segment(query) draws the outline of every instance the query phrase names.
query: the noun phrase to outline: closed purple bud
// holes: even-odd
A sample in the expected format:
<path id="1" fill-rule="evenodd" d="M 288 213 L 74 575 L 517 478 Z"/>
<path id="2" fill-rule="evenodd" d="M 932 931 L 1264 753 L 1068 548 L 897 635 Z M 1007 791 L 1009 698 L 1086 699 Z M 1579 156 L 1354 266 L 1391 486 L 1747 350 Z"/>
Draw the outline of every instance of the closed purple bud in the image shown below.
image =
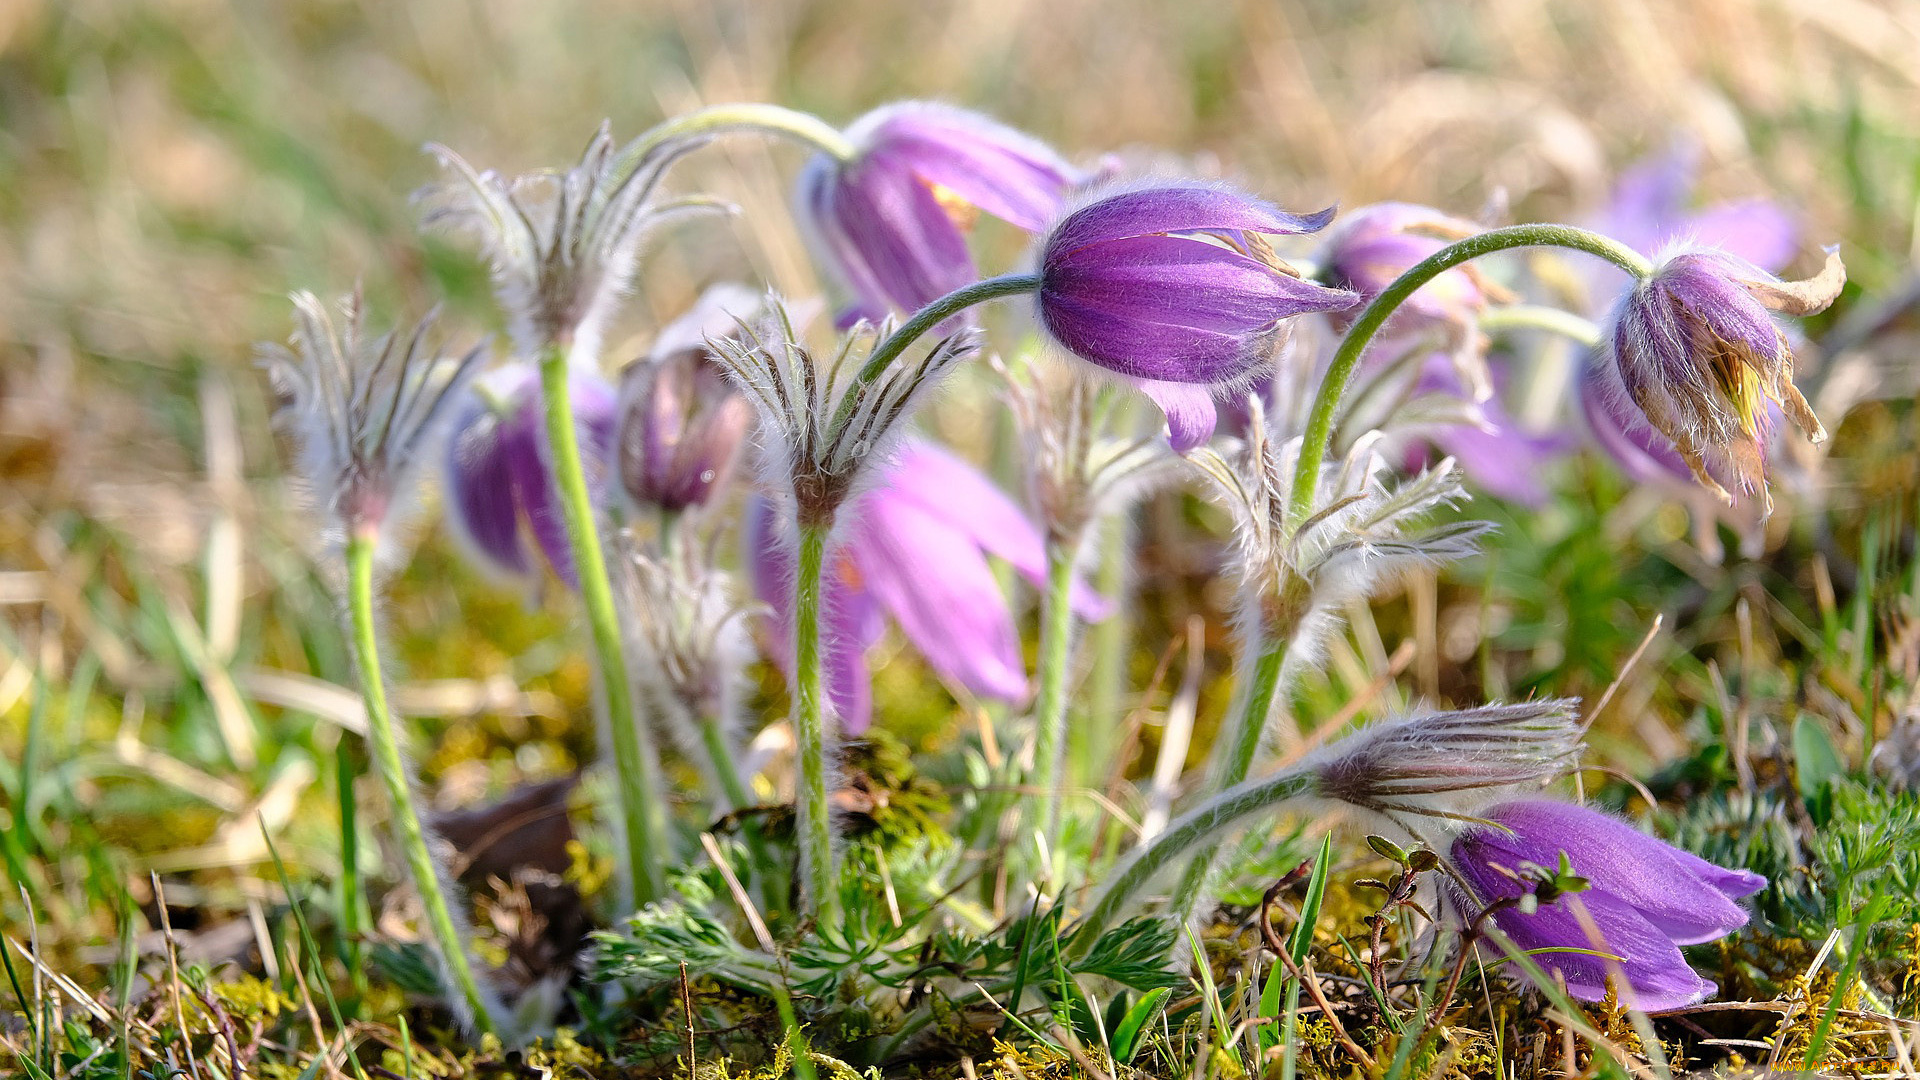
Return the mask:
<path id="1" fill-rule="evenodd" d="M 838 160 L 823 154 L 810 161 L 799 180 L 799 215 L 821 257 L 855 297 L 853 315 L 876 320 L 891 310 L 912 311 L 979 278 L 964 235 L 981 211 L 1029 231 L 1039 231 L 1055 215 L 1068 188 L 1080 181 L 1080 174 L 1044 144 L 979 114 L 935 103 L 903 102 L 872 111 L 849 127 L 846 135 L 857 151 L 850 160 Z"/>
<path id="2" fill-rule="evenodd" d="M 732 472 L 753 418 L 750 404 L 734 389 L 704 347 L 682 350 L 631 364 L 621 376 L 617 456 L 620 484 L 634 503 L 676 513 L 704 503 Z"/>
<path id="3" fill-rule="evenodd" d="M 1844 285 L 1845 269 L 1832 251 L 1820 275 L 1803 282 L 1783 282 L 1752 264 L 1723 252 L 1684 248 L 1662 260 L 1617 306 L 1611 335 L 1615 369 L 1626 395 L 1655 430 L 1670 439 L 1697 481 L 1729 503 L 1733 500 L 1713 474 L 1727 474 L 1741 490 L 1765 496 L 1764 446 L 1769 402 L 1778 404 L 1789 421 L 1812 441 L 1824 440 L 1825 430 L 1793 382 L 1793 351 L 1771 312 L 1805 316 L 1826 309 Z"/>
<path id="4" fill-rule="evenodd" d="M 1452 844 L 1451 863 L 1473 895 L 1458 897 L 1468 919 L 1495 902 L 1532 893 L 1528 869 L 1556 870 L 1565 854 L 1574 874 L 1587 880 L 1587 889 L 1560 895 L 1529 913 L 1511 905 L 1494 912 L 1494 924 L 1523 951 L 1550 950 L 1536 955 L 1542 967 L 1561 974 L 1571 995 L 1592 1002 L 1605 998 L 1610 977 L 1623 1005 L 1647 1012 L 1677 1008 L 1699 1002 L 1717 989 L 1688 966 L 1678 947 L 1714 941 L 1744 926 L 1748 915 L 1736 902 L 1765 888 L 1766 879 L 1749 871 L 1725 869 L 1647 835 L 1616 819 L 1576 805 L 1548 800 L 1517 800 L 1479 814 L 1493 825 L 1469 828 Z"/>
<path id="5" fill-rule="evenodd" d="M 502 578 L 526 578 L 537 571 L 528 536 L 557 575 L 571 587 L 575 582 L 569 536 L 548 467 L 542 397 L 537 372 L 527 365 L 512 365 L 487 373 L 458 403 L 443 465 L 447 517 L 455 536 L 478 567 Z M 616 403 L 612 388 L 596 374 L 574 371 L 568 385 L 590 492 L 596 503 L 603 501 L 608 484 L 608 461 L 612 454 Z"/>

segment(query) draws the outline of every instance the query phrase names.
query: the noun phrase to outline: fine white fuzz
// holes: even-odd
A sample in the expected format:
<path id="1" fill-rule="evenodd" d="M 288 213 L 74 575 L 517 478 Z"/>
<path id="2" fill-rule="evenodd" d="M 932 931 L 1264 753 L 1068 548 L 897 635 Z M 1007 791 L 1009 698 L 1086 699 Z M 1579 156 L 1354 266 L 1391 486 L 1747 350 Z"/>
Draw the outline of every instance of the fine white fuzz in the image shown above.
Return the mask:
<path id="1" fill-rule="evenodd" d="M 1472 812 L 1498 801 L 1505 794 L 1541 787 L 1571 768 L 1579 755 L 1578 699 L 1550 699 L 1418 715 L 1370 724 L 1308 757 L 1300 767 L 1312 775 L 1314 795 L 1371 813 L 1419 838 L 1477 821 Z"/>
<path id="2" fill-rule="evenodd" d="M 428 149 L 451 175 L 449 181 L 417 195 L 427 208 L 422 225 L 465 233 L 477 239 L 490 262 L 493 281 L 518 356 L 533 357 L 550 344 L 566 347 L 578 363 L 597 358 L 605 326 L 630 288 L 640 245 L 660 219 L 679 210 L 726 210 L 725 204 L 705 199 L 688 199 L 661 206 L 653 198 L 668 167 L 704 140 L 684 139 L 665 142 L 638 155 L 618 151 L 604 121 L 574 167 L 506 178 L 491 170 L 480 171 L 448 147 L 431 143 Z"/>
<path id="3" fill-rule="evenodd" d="M 921 354 L 905 353 L 868 381 L 858 377 L 864 363 L 891 328 L 860 323 L 842 337 L 834 356 L 822 366 L 800 342 L 787 308 L 774 296 L 767 297 L 768 317 L 754 325 L 741 325 L 738 335 L 708 340 L 716 356 L 754 406 L 760 418 L 761 464 L 768 485 L 793 497 L 801 521 L 832 522 L 836 511 L 878 474 L 905 431 L 904 422 L 951 370 L 979 349 L 980 333 L 969 327 L 943 339 Z"/>
<path id="4" fill-rule="evenodd" d="M 278 400 L 274 423 L 296 443 L 295 468 L 301 484 L 323 518 L 327 546 L 338 547 L 353 532 L 377 531 L 384 540 L 399 532 L 417 502 L 417 479 L 454 400 L 479 372 L 486 351 L 478 346 L 458 359 L 444 359 L 427 344 L 435 316 L 423 318 L 409 333 L 368 334 L 363 324 L 364 307 L 357 292 L 338 301 L 338 316 L 310 292 L 292 294 L 295 326 L 289 346 L 265 345 L 259 351 Z"/>
<path id="5" fill-rule="evenodd" d="M 991 365 L 1005 382 L 1004 398 L 1014 415 L 1023 440 L 1026 477 L 1034 505 L 1050 535 L 1075 546 L 1094 524 L 1115 516 L 1180 471 L 1180 460 L 1158 432 L 1145 435 L 1120 434 L 1120 421 L 1131 394 L 1109 380 L 1090 375 L 1078 365 L 1023 364 L 1017 372 L 995 357 Z"/>
<path id="6" fill-rule="evenodd" d="M 1198 448 L 1187 456 L 1211 481 L 1236 519 L 1242 636 L 1289 639 L 1281 686 L 1290 685 L 1298 673 L 1318 663 L 1323 642 L 1340 626 L 1342 608 L 1352 600 L 1367 598 L 1410 571 L 1439 567 L 1474 554 L 1489 522 L 1462 522 L 1427 528 L 1420 523 L 1427 514 L 1465 499 L 1461 473 L 1450 458 L 1415 476 L 1394 482 L 1376 449 L 1377 435 L 1362 438 L 1343 461 L 1323 468 L 1310 515 L 1296 526 L 1287 514 L 1300 441 L 1270 442 L 1259 403 L 1254 401 L 1246 446 L 1236 463 L 1209 448 Z"/>
<path id="7" fill-rule="evenodd" d="M 736 748 L 742 672 L 754 653 L 743 606 L 735 600 L 729 574 L 715 566 L 706 545 L 690 535 L 665 552 L 649 551 L 627 538 L 620 539 L 621 556 L 615 560 L 616 581 L 626 602 L 626 628 L 639 664 L 637 674 L 663 720 L 666 731 L 686 760 L 707 771 L 732 764 L 715 760 L 703 741 L 702 725 L 713 724 L 728 748 Z M 725 791 L 718 776 L 708 776 L 710 790 Z"/>

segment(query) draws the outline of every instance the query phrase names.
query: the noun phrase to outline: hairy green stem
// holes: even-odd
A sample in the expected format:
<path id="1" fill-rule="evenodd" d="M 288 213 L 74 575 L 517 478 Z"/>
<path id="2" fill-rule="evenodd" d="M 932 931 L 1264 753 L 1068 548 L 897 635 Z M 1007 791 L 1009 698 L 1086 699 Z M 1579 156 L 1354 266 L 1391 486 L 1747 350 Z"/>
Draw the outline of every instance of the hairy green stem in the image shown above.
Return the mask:
<path id="1" fill-rule="evenodd" d="M 480 989 L 467 949 L 467 939 L 442 887 L 438 866 L 428 847 L 426 831 L 415 805 L 411 774 L 396 736 L 379 662 L 373 590 L 375 535 L 355 534 L 345 549 L 348 572 L 348 610 L 367 717 L 367 734 L 375 767 L 388 792 L 402 850 L 421 898 L 427 924 L 453 991 L 471 1014 L 476 1032 L 487 1033 L 495 1030 L 488 999 Z"/>
<path id="2" fill-rule="evenodd" d="M 814 913 L 822 922 L 837 922 L 839 915 L 839 893 L 827 783 L 826 749 L 826 703 L 824 694 L 820 632 L 821 580 L 830 524 L 802 523 L 799 529 L 800 548 L 795 585 L 794 733 L 798 760 L 797 801 L 803 912 Z"/>
<path id="3" fill-rule="evenodd" d="M 664 862 L 670 846 L 666 808 L 650 734 L 637 712 L 620 623 L 582 461 L 579 439 L 570 402 L 568 358 L 557 344 L 544 350 L 539 362 L 551 470 L 570 541 L 573 566 L 594 650 L 617 776 L 616 791 L 622 825 L 623 843 L 621 870 L 634 902 L 641 905 L 661 897 L 665 891 Z"/>
<path id="4" fill-rule="evenodd" d="M 1311 773 L 1298 765 L 1267 778 L 1245 783 L 1215 796 L 1171 823 L 1166 830 L 1135 850 L 1108 873 L 1106 883 L 1092 901 L 1073 932 L 1068 955 L 1085 956 L 1102 933 L 1123 913 L 1138 892 L 1177 861 L 1187 857 L 1190 849 L 1250 817 L 1275 808 L 1292 799 L 1311 793 L 1315 782 Z"/>
<path id="5" fill-rule="evenodd" d="M 1211 790 L 1222 791 L 1234 788 L 1246 780 L 1263 741 L 1266 723 L 1278 687 L 1286 649 L 1286 640 L 1273 641 L 1263 633 L 1249 646 L 1257 656 L 1245 698 L 1218 745 L 1222 753 L 1215 758 Z M 1173 894 L 1175 911 L 1184 920 L 1198 902 L 1217 856 L 1219 845 L 1217 841 L 1205 843 L 1196 849 Z"/>
<path id="6" fill-rule="evenodd" d="M 1066 689 L 1074 636 L 1071 595 L 1074 573 L 1073 544 L 1050 538 L 1046 544 L 1047 582 L 1043 599 L 1039 667 L 1039 686 L 1034 715 L 1036 727 L 1033 776 L 1036 790 L 1032 823 L 1044 836 L 1049 859 L 1057 856 L 1061 834 L 1062 792 L 1066 782 L 1066 758 L 1062 751 L 1066 738 L 1068 708 Z M 1043 876 L 1051 877 L 1051 867 L 1042 867 Z"/>
<path id="7" fill-rule="evenodd" d="M 855 157 L 856 149 L 839 130 L 810 114 L 775 105 L 760 103 L 726 103 L 703 107 L 682 115 L 666 119 L 637 137 L 621 150 L 617 175 L 627 174 L 650 154 L 666 144 L 681 139 L 704 137 L 730 131 L 755 131 L 787 138 L 819 150 L 843 162 Z"/>
<path id="8" fill-rule="evenodd" d="M 1649 275 L 1653 269 L 1647 259 L 1621 243 L 1587 230 L 1565 225 L 1527 224 L 1492 230 L 1452 243 L 1409 269 L 1372 300 L 1358 316 L 1337 349 L 1314 400 L 1297 463 L 1289 507 L 1289 520 L 1296 524 L 1311 515 L 1320 467 L 1330 442 L 1336 411 L 1365 349 L 1395 310 L 1422 286 L 1446 270 L 1486 254 L 1519 247 L 1558 246 L 1582 251 L 1604 258 L 1639 278 Z"/>

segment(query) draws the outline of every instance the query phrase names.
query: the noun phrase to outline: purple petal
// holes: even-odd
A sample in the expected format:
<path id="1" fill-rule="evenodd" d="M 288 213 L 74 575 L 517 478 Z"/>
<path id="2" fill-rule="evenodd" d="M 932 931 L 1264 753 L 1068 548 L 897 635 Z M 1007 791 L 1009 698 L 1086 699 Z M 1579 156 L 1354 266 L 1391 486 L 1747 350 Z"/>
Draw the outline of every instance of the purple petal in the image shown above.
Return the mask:
<path id="1" fill-rule="evenodd" d="M 1175 183 L 1121 190 L 1094 201 L 1067 216 L 1054 230 L 1043 245 L 1047 261 L 1089 244 L 1129 237 L 1176 232 L 1241 231 L 1271 234 L 1298 234 L 1318 231 L 1331 221 L 1335 212 L 1332 207 L 1306 216 L 1283 212 L 1267 203 L 1226 188 L 1193 183 Z"/>
<path id="2" fill-rule="evenodd" d="M 974 540 L 910 500 L 882 495 L 862 501 L 862 518 L 853 525 L 849 551 L 867 589 L 895 620 L 934 670 L 983 696 L 1017 702 L 1026 700 L 1028 689 L 1016 630 L 999 584 Z"/>
<path id="3" fill-rule="evenodd" d="M 1088 246 L 1047 265 L 1037 301 L 1047 331 L 1075 354 L 1119 374 L 1138 379 L 1217 385 L 1238 381 L 1270 353 L 1280 321 L 1302 313 L 1350 307 L 1359 297 L 1284 275 L 1251 258 L 1204 241 L 1177 237 L 1141 236 Z"/>
<path id="4" fill-rule="evenodd" d="M 443 473 L 446 492 L 446 517 L 453 535 L 479 566 L 497 575 L 520 578 L 532 573 L 533 567 L 521 536 L 520 515 L 514 489 L 507 444 L 502 437 L 504 423 L 480 393 L 469 391 L 452 423 Z"/>
<path id="5" fill-rule="evenodd" d="M 1582 953 L 1550 952 L 1533 957 L 1548 972 L 1560 972 L 1572 997 L 1597 1002 L 1606 997 L 1608 979 L 1617 972 L 1629 985 L 1622 990 L 1622 1005 L 1643 1011 L 1674 1009 L 1697 1003 L 1715 991 L 1715 984 L 1700 977 L 1686 962 L 1678 947 L 1630 905 L 1592 889 L 1542 906 L 1530 915 L 1511 908 L 1495 913 L 1494 921 L 1520 949 L 1591 949 L 1621 958 L 1617 961 Z M 1573 909 L 1577 903 L 1584 911 L 1599 934 L 1597 941 Z"/>
<path id="6" fill-rule="evenodd" d="M 1589 363 L 1582 372 L 1579 389 L 1580 402 L 1588 431 L 1603 450 L 1608 453 L 1630 478 L 1643 483 L 1689 481 L 1692 474 L 1671 441 L 1634 415 L 1625 391 L 1608 367 Z"/>
<path id="7" fill-rule="evenodd" d="M 1183 454 L 1211 439 L 1218 422 L 1219 411 L 1211 390 L 1199 385 L 1139 379 L 1129 379 L 1130 383 L 1156 404 L 1165 415 L 1171 448 L 1177 453 Z"/>
<path id="8" fill-rule="evenodd" d="M 875 158 L 849 166 L 832 192 L 831 218 L 882 293 L 876 298 L 909 312 L 978 278 L 962 232 L 931 190 L 897 162 Z"/>
<path id="9" fill-rule="evenodd" d="M 907 444 L 887 471 L 880 490 L 913 502 L 945 522 L 949 528 L 968 535 L 981 549 L 1006 561 L 1037 587 L 1045 586 L 1046 560 L 1043 535 L 1024 510 L 978 469 L 936 444 L 916 440 Z M 1111 613 L 1111 604 L 1077 579 L 1070 600 L 1078 616 L 1089 621 L 1099 621 Z"/>
<path id="10" fill-rule="evenodd" d="M 1475 860 L 1500 862 L 1512 868 L 1521 860 L 1552 868 L 1563 851 L 1571 861 L 1575 873 L 1590 880 L 1593 892 L 1612 896 L 1640 912 L 1650 923 L 1678 944 L 1695 944 L 1720 938 L 1746 924 L 1747 914 L 1719 888 L 1693 871 L 1692 864 L 1673 857 L 1679 850 L 1610 816 L 1575 805 L 1547 800 L 1521 800 L 1486 810 L 1486 817 L 1514 831 L 1510 834 L 1484 829 L 1465 835 L 1459 844 L 1473 850 Z"/>
<path id="11" fill-rule="evenodd" d="M 1039 231 L 1057 214 L 1065 190 L 1079 179 L 1077 171 L 1041 142 L 979 114 L 930 103 L 905 103 L 885 109 L 870 138 L 874 153 L 902 163 L 923 180 L 949 190 L 961 200 L 1027 231 Z"/>

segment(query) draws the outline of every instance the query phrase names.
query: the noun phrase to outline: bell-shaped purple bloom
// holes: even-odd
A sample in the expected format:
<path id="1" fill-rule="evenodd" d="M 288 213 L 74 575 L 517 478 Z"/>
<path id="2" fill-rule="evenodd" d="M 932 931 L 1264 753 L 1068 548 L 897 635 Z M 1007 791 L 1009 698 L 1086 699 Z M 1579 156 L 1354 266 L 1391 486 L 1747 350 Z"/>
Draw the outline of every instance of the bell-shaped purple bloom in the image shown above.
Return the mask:
<path id="1" fill-rule="evenodd" d="M 999 556 L 1037 586 L 1044 581 L 1045 555 L 1041 532 L 1017 505 L 972 466 L 930 443 L 913 442 L 904 447 L 876 486 L 849 504 L 851 516 L 844 538 L 828 553 L 823 579 L 822 649 L 828 690 L 844 732 L 858 735 L 869 727 L 872 709 L 866 652 L 884 632 L 883 614 L 891 616 L 935 672 L 981 696 L 1021 703 L 1030 695 L 1017 628 L 986 556 Z M 781 664 L 790 665 L 793 575 L 791 546 L 776 531 L 771 503 L 758 497 L 748 511 L 746 543 L 756 594 L 772 608 Z M 1104 618 L 1108 603 L 1077 582 L 1072 603 L 1083 619 Z"/>
<path id="2" fill-rule="evenodd" d="M 1622 1004 L 1647 1012 L 1677 1008 L 1701 1001 L 1717 988 L 1690 969 L 1678 947 L 1714 941 L 1744 926 L 1748 915 L 1736 902 L 1765 888 L 1766 878 L 1747 871 L 1722 868 L 1642 833 L 1613 817 L 1572 804 L 1548 800 L 1517 800 L 1480 813 L 1497 827 L 1470 827 L 1451 846 L 1451 863 L 1474 896 L 1457 898 L 1469 918 L 1496 901 L 1533 892 L 1524 870 L 1530 866 L 1552 871 L 1565 853 L 1574 873 L 1590 883 L 1586 890 L 1562 895 L 1528 913 L 1510 905 L 1492 916 L 1498 928 L 1522 950 L 1575 949 L 1605 953 L 1545 952 L 1534 957 L 1544 968 L 1561 973 L 1572 996 L 1593 1002 L 1605 998 L 1610 976 L 1627 984 L 1617 987 Z"/>
<path id="3" fill-rule="evenodd" d="M 1276 256 L 1265 237 L 1316 232 L 1332 219 L 1333 209 L 1305 216 L 1287 213 L 1235 190 L 1196 182 L 1162 181 L 1111 191 L 1063 217 L 1042 241 L 1037 302 L 1041 327 L 1067 351 L 1138 386 L 1166 411 L 1175 450 L 1190 449 L 1210 436 L 1216 419 L 1213 393 L 1243 386 L 1256 377 L 1281 340 L 1288 320 L 1303 313 L 1342 310 L 1359 302 L 1358 294 L 1309 282 Z"/>
<path id="4" fill-rule="evenodd" d="M 1626 396 L 1656 431 L 1670 439 L 1696 479 L 1727 502 L 1732 500 L 1714 474 L 1728 475 L 1743 492 L 1765 494 L 1765 442 L 1769 402 L 1779 405 L 1789 421 L 1813 442 L 1825 438 L 1824 428 L 1794 384 L 1793 351 L 1771 311 L 1801 316 L 1824 310 L 1839 293 L 1846 276 L 1837 254 L 1830 253 L 1824 271 L 1806 282 L 1783 282 L 1750 263 L 1721 251 L 1684 248 L 1664 258 L 1617 306 L 1611 330 L 1613 369 Z"/>
<path id="5" fill-rule="evenodd" d="M 542 396 L 537 372 L 531 365 L 515 364 L 491 371 L 467 390 L 455 408 L 443 464 L 446 516 L 455 537 L 476 565 L 497 577 L 523 579 L 536 575 L 541 555 L 569 588 L 575 584 L 569 536 L 548 465 Z M 575 370 L 568 383 L 590 490 L 597 503 L 605 494 L 614 437 L 616 402 L 614 389 L 596 374 Z"/>
<path id="6" fill-rule="evenodd" d="M 799 215 L 822 259 L 852 293 L 857 305 L 849 317 L 878 320 L 893 310 L 910 312 L 979 278 L 965 236 L 975 214 L 983 212 L 1031 232 L 1040 230 L 1054 217 L 1068 188 L 1082 181 L 1082 175 L 1041 142 L 976 113 L 936 103 L 904 101 L 872 111 L 849 127 L 847 134 L 857 153 L 845 162 L 823 154 L 809 161 L 798 182 Z"/>

